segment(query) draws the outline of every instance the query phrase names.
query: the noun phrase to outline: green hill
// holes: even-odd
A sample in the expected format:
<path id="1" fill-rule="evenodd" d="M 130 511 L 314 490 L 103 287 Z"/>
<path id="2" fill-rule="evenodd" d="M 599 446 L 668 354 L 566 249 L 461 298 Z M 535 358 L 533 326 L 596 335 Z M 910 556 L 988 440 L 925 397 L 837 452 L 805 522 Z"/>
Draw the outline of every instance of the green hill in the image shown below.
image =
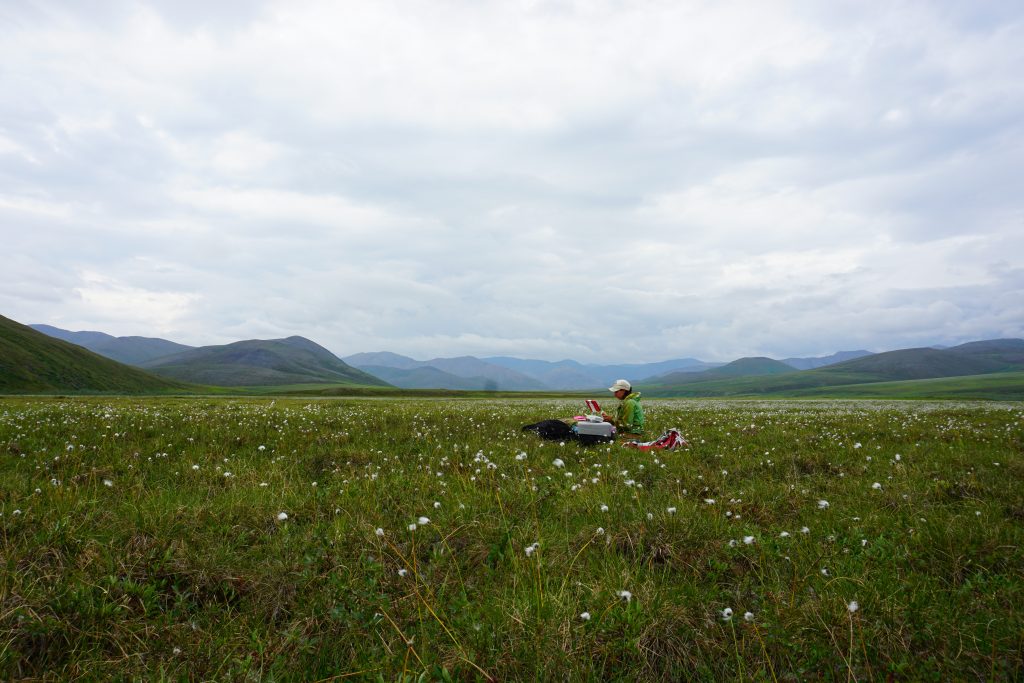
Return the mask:
<path id="1" fill-rule="evenodd" d="M 1024 400 L 1024 370 L 1014 372 L 994 373 L 961 377 L 948 377 L 860 384 L 814 388 L 780 394 L 790 397 L 928 399 L 982 399 L 1016 401 Z"/>
<path id="2" fill-rule="evenodd" d="M 644 382 L 646 386 L 656 387 L 703 383 L 739 377 L 756 377 L 785 374 L 790 374 L 798 372 L 795 368 L 785 363 L 765 357 L 744 357 L 731 362 L 725 365 L 697 372 L 675 372 L 653 378 Z"/>
<path id="3" fill-rule="evenodd" d="M 350 366 L 326 349 L 303 337 L 294 336 L 283 339 L 269 340 L 248 340 L 222 345 L 200 347 L 143 363 L 144 368 L 159 375 L 184 381 L 217 386 L 261 386 L 318 383 L 358 386 L 389 386 L 387 382 Z"/>
<path id="4" fill-rule="evenodd" d="M 645 392 L 652 396 L 707 397 L 726 396 L 794 395 L 798 392 L 821 395 L 829 391 L 824 388 L 885 382 L 982 375 L 1024 369 L 1024 362 L 1014 361 L 1018 340 L 995 340 L 990 342 L 976 342 L 969 345 L 965 352 L 962 347 L 940 350 L 928 348 L 907 349 L 875 354 L 812 370 L 790 372 L 783 374 L 708 379 L 706 373 L 699 373 L 699 377 L 677 378 L 683 380 L 654 385 Z"/>
<path id="5" fill-rule="evenodd" d="M 947 349 L 950 351 L 975 358 L 987 360 L 1000 365 L 1006 369 L 1024 368 L 1024 339 L 1001 339 L 971 342 Z"/>
<path id="6" fill-rule="evenodd" d="M 7 393 L 69 392 L 156 393 L 194 389 L 178 382 L 169 380 L 117 362 L 65 341 L 51 337 L 0 315 L 0 392 Z"/>

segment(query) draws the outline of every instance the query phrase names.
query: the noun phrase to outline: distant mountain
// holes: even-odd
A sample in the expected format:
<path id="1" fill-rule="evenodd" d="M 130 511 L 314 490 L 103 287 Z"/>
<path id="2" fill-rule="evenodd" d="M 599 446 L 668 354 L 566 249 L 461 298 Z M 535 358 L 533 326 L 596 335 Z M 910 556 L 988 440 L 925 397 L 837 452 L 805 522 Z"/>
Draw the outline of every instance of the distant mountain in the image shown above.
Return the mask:
<path id="1" fill-rule="evenodd" d="M 466 380 L 471 380 L 472 389 L 485 388 L 491 390 L 516 391 L 535 391 L 548 389 L 543 383 L 522 373 L 470 356 L 451 358 L 437 358 L 426 361 L 419 361 L 389 352 L 355 354 L 344 359 L 348 363 L 367 372 L 372 368 L 378 371 L 383 367 L 409 371 L 418 369 L 431 368 L 439 372 L 433 373 L 389 374 L 394 380 L 395 385 L 404 388 L 433 388 L 456 389 L 466 388 Z M 421 383 L 431 379 L 444 384 L 427 386 Z M 485 383 L 484 388 L 476 385 L 481 381 Z"/>
<path id="2" fill-rule="evenodd" d="M 601 368 L 603 374 L 604 386 L 610 385 L 615 379 L 626 378 L 634 384 L 643 384 L 650 378 L 673 371 L 701 371 L 722 366 L 724 363 L 712 363 L 690 358 L 683 358 L 652 363 L 638 364 L 616 364 L 594 366 Z"/>
<path id="3" fill-rule="evenodd" d="M 698 372 L 675 372 L 649 379 L 648 383 L 655 386 L 688 383 L 702 383 L 736 377 L 754 377 L 797 372 L 794 368 L 782 362 L 765 357 L 745 357 L 731 362 L 722 366 Z"/>
<path id="4" fill-rule="evenodd" d="M 494 390 L 497 384 L 494 380 L 478 377 L 465 378 L 450 374 L 431 366 L 404 369 L 392 367 L 367 365 L 361 369 L 397 387 L 405 389 L 447 389 L 479 391 L 484 390 Z"/>
<path id="5" fill-rule="evenodd" d="M 553 389 L 594 389 L 606 387 L 619 378 L 625 378 L 636 384 L 641 384 L 648 378 L 675 370 L 701 370 L 715 367 L 720 364 L 708 363 L 691 358 L 676 359 L 646 364 L 583 364 L 573 360 L 564 360 L 555 362 L 505 357 L 489 357 L 482 360 L 509 368 L 534 378 Z"/>
<path id="6" fill-rule="evenodd" d="M 1024 339 L 1000 339 L 971 342 L 952 347 L 947 350 L 975 358 L 988 360 L 1000 364 L 1007 370 L 1014 370 L 1024 365 Z"/>
<path id="7" fill-rule="evenodd" d="M 831 373 L 838 375 L 852 372 L 864 375 L 880 381 L 922 379 L 982 374 L 1010 369 L 1005 363 L 987 358 L 983 355 L 958 352 L 952 349 L 914 348 L 880 353 L 831 365 L 814 371 L 823 375 Z"/>
<path id="8" fill-rule="evenodd" d="M 821 357 L 787 358 L 782 360 L 782 362 L 794 368 L 801 370 L 808 370 L 862 357 L 873 354 L 872 352 L 864 350 L 858 350 L 854 351 L 842 351 L 826 356 Z"/>
<path id="9" fill-rule="evenodd" d="M 105 333 L 92 331 L 70 331 L 44 324 L 34 324 L 30 327 L 49 336 L 60 339 L 83 347 L 98 354 L 126 364 L 139 366 L 148 361 L 164 356 L 188 350 L 193 347 L 158 338 L 135 336 L 116 337 Z"/>
<path id="10" fill-rule="evenodd" d="M 660 396 L 729 396 L 774 394 L 779 395 L 803 395 L 813 390 L 820 395 L 829 387 L 885 382 L 982 375 L 1024 370 L 1024 340 L 1010 339 L 971 343 L 943 350 L 928 348 L 905 349 L 869 355 L 820 368 L 768 376 L 748 376 L 707 381 L 706 377 L 695 380 L 692 376 L 669 376 L 649 393 Z"/>
<path id="11" fill-rule="evenodd" d="M 359 386 L 388 386 L 387 382 L 350 366 L 326 349 L 303 337 L 294 336 L 283 339 L 239 341 L 231 344 L 201 347 L 146 362 L 143 367 L 157 374 L 185 381 L 220 386 L 260 386 L 313 383 L 326 383 Z"/>
<path id="12" fill-rule="evenodd" d="M 66 392 L 161 393 L 194 389 L 183 384 L 150 374 L 99 355 L 72 343 L 52 337 L 0 315 L 0 393 Z"/>
<path id="13" fill-rule="evenodd" d="M 682 369 L 703 370 L 720 365 L 687 358 L 644 364 L 623 364 L 613 365 L 583 364 L 573 360 L 564 360 L 555 362 L 499 356 L 482 358 L 467 356 L 455 358 L 437 358 L 421 362 L 392 352 L 357 353 L 343 358 L 349 364 L 382 377 L 402 388 L 428 388 L 420 382 L 433 381 L 444 382 L 440 385 L 429 385 L 429 388 L 464 388 L 466 383 L 451 378 L 471 379 L 474 389 L 480 380 L 486 380 L 486 386 L 503 390 L 569 390 L 598 389 L 606 387 L 619 378 L 628 378 L 635 384 L 642 384 L 643 380 L 656 374 Z M 425 368 L 433 368 L 441 373 L 400 374 L 383 371 L 384 367 L 409 371 Z"/>
<path id="14" fill-rule="evenodd" d="M 402 369 L 406 370 L 424 366 L 425 362 L 415 360 L 409 357 L 390 352 L 364 352 L 351 355 L 343 358 L 345 362 L 354 367 L 360 368 L 368 366 L 385 367 Z"/>

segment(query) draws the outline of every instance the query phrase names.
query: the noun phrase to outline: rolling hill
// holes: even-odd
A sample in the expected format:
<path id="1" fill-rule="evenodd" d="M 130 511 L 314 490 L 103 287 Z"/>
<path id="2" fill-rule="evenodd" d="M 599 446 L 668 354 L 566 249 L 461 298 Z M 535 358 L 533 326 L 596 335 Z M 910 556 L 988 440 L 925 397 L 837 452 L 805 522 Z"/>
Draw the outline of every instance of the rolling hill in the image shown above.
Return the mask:
<path id="1" fill-rule="evenodd" d="M 142 366 L 156 374 L 178 380 L 212 385 L 233 387 L 324 383 L 355 386 L 389 386 L 387 382 L 350 366 L 326 349 L 303 337 L 293 336 L 284 339 L 239 341 L 231 344 L 199 347 L 146 362 Z"/>
<path id="2" fill-rule="evenodd" d="M 651 378 L 645 383 L 650 387 L 671 386 L 685 384 L 698 384 L 740 377 L 758 377 L 770 375 L 776 375 L 799 372 L 791 366 L 779 361 L 764 357 L 745 357 L 722 366 L 698 372 L 674 372 L 658 377 Z"/>
<path id="3" fill-rule="evenodd" d="M 34 324 L 30 327 L 49 336 L 60 339 L 85 348 L 98 354 L 122 363 L 139 366 L 148 361 L 164 356 L 189 350 L 193 347 L 163 339 L 137 336 L 116 337 L 102 332 L 90 331 L 71 331 L 43 324 Z"/>
<path id="4" fill-rule="evenodd" d="M 986 342 L 977 342 L 947 349 L 922 348 L 898 350 L 870 355 L 812 370 L 796 371 L 768 376 L 749 376 L 726 379 L 709 379 L 705 376 L 694 381 L 692 377 L 680 376 L 662 378 L 663 382 L 648 389 L 648 394 L 656 396 L 720 396 L 783 395 L 822 388 L 885 382 L 982 375 L 1024 369 L 1024 361 L 1018 362 L 1018 349 L 1024 348 L 1024 340 L 993 340 Z"/>
<path id="5" fill-rule="evenodd" d="M 864 350 L 856 350 L 854 351 L 842 351 L 834 353 L 828 356 L 818 357 L 790 358 L 782 359 L 782 362 L 794 368 L 801 370 L 813 369 L 830 365 L 848 360 L 854 359 L 872 354 L 872 352 Z"/>
<path id="6" fill-rule="evenodd" d="M 101 392 L 138 394 L 143 393 L 163 393 L 195 389 L 179 382 L 156 376 L 102 356 L 74 344 L 54 338 L 0 315 L 0 393 L 72 392 L 93 393 Z"/>

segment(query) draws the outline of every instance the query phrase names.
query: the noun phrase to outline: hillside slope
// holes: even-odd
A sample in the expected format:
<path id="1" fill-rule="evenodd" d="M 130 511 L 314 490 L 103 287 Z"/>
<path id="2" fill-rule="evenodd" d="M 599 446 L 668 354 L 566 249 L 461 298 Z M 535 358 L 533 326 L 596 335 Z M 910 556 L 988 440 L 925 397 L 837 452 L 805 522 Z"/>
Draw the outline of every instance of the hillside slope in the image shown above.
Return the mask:
<path id="1" fill-rule="evenodd" d="M 294 336 L 283 339 L 267 340 L 247 340 L 225 345 L 205 346 L 147 362 L 142 366 L 160 375 L 186 381 L 219 386 L 258 386 L 312 383 L 326 383 L 357 386 L 389 386 L 387 382 L 350 366 L 326 349 L 303 337 Z"/>
<path id="2" fill-rule="evenodd" d="M 0 392 L 10 393 L 66 392 L 158 393 L 194 389 L 181 383 L 152 375 L 139 369 L 122 364 L 65 341 L 54 338 L 0 315 Z"/>
<path id="3" fill-rule="evenodd" d="M 794 368 L 801 370 L 813 369 L 826 366 L 845 361 L 873 354 L 866 350 L 855 350 L 853 351 L 839 351 L 828 356 L 816 357 L 788 358 L 782 359 L 782 362 Z"/>
<path id="4" fill-rule="evenodd" d="M 648 390 L 649 394 L 659 396 L 683 396 L 696 397 L 785 394 L 818 388 L 870 383 L 981 375 L 1024 369 L 1024 362 L 1015 362 L 1016 340 L 999 340 L 1000 345 L 978 342 L 967 350 L 922 348 L 906 349 L 875 354 L 816 369 L 769 376 L 711 380 L 676 377 Z"/>

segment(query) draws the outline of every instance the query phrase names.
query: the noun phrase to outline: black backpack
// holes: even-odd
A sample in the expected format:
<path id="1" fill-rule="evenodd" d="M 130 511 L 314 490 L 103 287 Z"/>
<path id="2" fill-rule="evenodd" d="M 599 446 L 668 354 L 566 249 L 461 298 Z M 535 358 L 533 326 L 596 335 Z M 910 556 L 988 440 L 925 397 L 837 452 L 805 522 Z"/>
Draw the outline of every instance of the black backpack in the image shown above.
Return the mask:
<path id="1" fill-rule="evenodd" d="M 538 434 L 542 439 L 549 440 L 573 440 L 577 436 L 570 426 L 560 420 L 550 419 L 523 426 L 521 431 L 532 431 Z"/>
<path id="2" fill-rule="evenodd" d="M 591 445 L 611 442 L 614 438 L 594 435 L 580 435 L 569 425 L 559 420 L 551 419 L 523 426 L 521 431 L 532 431 L 536 433 L 543 439 L 557 441 L 576 441 L 583 445 Z"/>

